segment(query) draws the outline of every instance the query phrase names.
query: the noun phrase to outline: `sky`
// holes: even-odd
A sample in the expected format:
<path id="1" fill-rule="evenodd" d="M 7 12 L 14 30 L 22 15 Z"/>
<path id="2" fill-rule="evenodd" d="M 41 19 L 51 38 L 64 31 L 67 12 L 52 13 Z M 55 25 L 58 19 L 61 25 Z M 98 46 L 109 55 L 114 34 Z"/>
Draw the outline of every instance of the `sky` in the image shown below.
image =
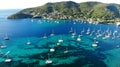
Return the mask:
<path id="1" fill-rule="evenodd" d="M 120 4 L 120 0 L 0 0 L 0 9 L 21 9 L 33 7 L 39 6 L 43 5 L 48 2 L 54 2 L 67 1 L 73 1 L 78 3 L 83 2 L 90 1 L 94 1 L 106 3 L 113 3 Z"/>

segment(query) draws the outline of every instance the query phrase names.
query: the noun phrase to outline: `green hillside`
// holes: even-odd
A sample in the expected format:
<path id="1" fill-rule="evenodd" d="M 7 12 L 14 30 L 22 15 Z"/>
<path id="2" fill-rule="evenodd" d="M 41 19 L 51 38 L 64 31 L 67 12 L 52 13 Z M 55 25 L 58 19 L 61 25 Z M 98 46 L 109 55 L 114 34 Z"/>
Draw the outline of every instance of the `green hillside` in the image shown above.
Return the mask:
<path id="1" fill-rule="evenodd" d="M 90 18 L 91 19 L 95 21 L 98 20 L 109 22 L 113 21 L 114 20 L 119 21 L 120 15 L 120 5 L 116 4 L 108 4 L 97 2 L 89 2 L 77 3 L 70 1 L 64 1 L 64 2 L 48 3 L 42 6 L 37 6 L 39 7 L 25 9 L 19 12 L 8 17 L 8 19 L 15 19 L 30 18 L 37 18 L 52 19 L 58 20 L 61 19 L 70 19 L 75 20 L 77 19 L 82 20 L 86 20 Z"/>

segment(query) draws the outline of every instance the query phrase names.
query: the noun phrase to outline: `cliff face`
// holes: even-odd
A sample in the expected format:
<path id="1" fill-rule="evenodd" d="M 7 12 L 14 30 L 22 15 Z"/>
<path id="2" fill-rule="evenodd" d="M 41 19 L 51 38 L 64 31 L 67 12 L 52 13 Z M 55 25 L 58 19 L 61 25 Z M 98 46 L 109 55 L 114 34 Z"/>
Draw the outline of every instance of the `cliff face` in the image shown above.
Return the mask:
<path id="1" fill-rule="evenodd" d="M 70 1 L 66 1 L 64 2 L 48 3 L 42 6 L 40 6 L 38 7 L 25 9 L 19 12 L 8 17 L 8 19 L 13 19 L 28 18 L 37 18 L 52 19 L 81 19 L 94 18 L 94 20 L 100 19 L 103 20 L 109 20 L 113 19 L 118 18 L 120 17 L 120 5 L 116 4 L 108 4 L 97 2 L 89 2 L 77 3 Z"/>

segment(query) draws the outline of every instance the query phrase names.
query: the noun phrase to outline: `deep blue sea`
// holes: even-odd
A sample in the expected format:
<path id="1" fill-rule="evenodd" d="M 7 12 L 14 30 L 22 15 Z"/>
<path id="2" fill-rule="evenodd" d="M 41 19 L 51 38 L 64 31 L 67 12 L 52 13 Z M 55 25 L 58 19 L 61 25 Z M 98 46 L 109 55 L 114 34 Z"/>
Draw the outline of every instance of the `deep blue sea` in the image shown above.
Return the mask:
<path id="1" fill-rule="evenodd" d="M 88 21 L 78 20 L 55 20 L 37 19 L 28 19 L 30 18 L 24 19 L 7 19 L 7 15 L 8 16 L 21 10 L 0 10 L 0 67 L 120 67 L 120 26 L 118 26 L 114 24 L 96 24 L 94 21 L 91 25 Z M 6 36 L 9 37 L 9 41 L 4 39 Z M 6 59 L 11 59 L 11 61 L 6 63 Z M 51 63 L 47 63 L 47 61 L 51 61 Z M 2 47 L 3 45 L 7 47 Z M 62 40 L 62 42 L 59 41 Z M 55 34 L 53 35 L 50 34 Z M 29 44 L 27 43 L 30 42 Z"/>

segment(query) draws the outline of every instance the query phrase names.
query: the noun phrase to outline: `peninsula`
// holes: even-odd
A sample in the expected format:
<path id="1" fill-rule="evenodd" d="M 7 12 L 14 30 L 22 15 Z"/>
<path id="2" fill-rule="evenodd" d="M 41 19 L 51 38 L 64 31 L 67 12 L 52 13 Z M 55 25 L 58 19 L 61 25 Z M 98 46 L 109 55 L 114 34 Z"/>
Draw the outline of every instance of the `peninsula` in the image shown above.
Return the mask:
<path id="1" fill-rule="evenodd" d="M 24 9 L 20 11 L 15 14 L 8 16 L 8 19 L 16 19 L 31 18 L 40 18 L 44 19 L 57 20 L 66 20 L 64 19 L 73 20 L 85 20 L 94 21 L 98 21 L 106 23 L 119 23 L 120 19 L 120 5 L 118 4 L 109 4 L 98 2 L 88 2 L 78 3 L 71 1 L 65 1 L 61 2 L 51 3 L 46 3 L 45 5 L 32 8 L 30 8 Z"/>

